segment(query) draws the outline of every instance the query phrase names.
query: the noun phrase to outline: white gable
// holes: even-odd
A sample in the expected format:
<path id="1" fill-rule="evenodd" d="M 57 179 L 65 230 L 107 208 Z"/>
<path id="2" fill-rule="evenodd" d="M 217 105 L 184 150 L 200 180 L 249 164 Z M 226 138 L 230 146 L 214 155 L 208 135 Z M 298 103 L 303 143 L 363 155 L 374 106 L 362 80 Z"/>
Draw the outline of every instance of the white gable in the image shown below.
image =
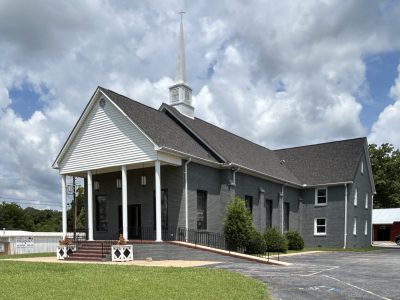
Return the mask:
<path id="1" fill-rule="evenodd" d="M 105 101 L 104 107 L 99 106 L 99 98 L 94 102 L 89 112 L 74 137 L 72 142 L 66 151 L 59 164 L 60 172 L 62 174 L 103 168 L 128 164 L 139 163 L 154 160 L 157 156 L 154 145 L 114 104 L 104 97 Z"/>

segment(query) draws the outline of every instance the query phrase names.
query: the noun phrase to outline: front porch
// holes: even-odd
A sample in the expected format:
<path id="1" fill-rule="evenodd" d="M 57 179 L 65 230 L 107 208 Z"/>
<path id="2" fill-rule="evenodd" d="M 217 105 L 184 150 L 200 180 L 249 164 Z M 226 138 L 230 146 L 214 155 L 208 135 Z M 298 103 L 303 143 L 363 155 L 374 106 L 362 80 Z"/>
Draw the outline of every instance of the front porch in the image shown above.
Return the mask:
<path id="1" fill-rule="evenodd" d="M 66 175 L 84 177 L 86 202 L 87 240 L 91 241 L 98 240 L 117 240 L 121 233 L 126 240 L 155 241 L 159 242 L 174 239 L 178 227 L 185 228 L 187 213 L 185 205 L 185 183 L 184 168 L 179 163 L 173 164 L 158 160 L 150 162 L 126 165 L 118 167 L 106 168 L 66 174 L 62 174 L 62 213 L 63 235 L 67 236 L 67 192 Z"/>

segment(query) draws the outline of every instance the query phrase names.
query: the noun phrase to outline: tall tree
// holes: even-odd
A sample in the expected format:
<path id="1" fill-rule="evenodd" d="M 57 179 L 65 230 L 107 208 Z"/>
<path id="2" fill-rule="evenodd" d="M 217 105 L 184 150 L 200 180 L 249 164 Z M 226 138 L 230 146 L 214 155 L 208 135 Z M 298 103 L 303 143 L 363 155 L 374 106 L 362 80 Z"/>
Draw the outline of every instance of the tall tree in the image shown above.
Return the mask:
<path id="1" fill-rule="evenodd" d="M 395 149 L 392 144 L 386 143 L 379 146 L 372 144 L 369 145 L 369 150 L 377 195 L 374 198 L 374 208 L 391 208 L 400 207 L 400 153 L 399 149 Z"/>

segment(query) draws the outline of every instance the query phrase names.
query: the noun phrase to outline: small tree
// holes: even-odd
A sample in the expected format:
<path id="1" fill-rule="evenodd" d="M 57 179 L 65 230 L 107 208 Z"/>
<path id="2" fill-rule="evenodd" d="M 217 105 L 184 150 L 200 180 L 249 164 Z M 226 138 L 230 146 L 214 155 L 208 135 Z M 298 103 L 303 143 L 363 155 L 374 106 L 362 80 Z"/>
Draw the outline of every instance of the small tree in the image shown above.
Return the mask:
<path id="1" fill-rule="evenodd" d="M 253 230 L 252 219 L 245 205 L 245 201 L 236 195 L 235 200 L 230 203 L 228 207 L 226 219 L 224 221 L 224 233 L 231 249 L 236 250 L 246 246 L 249 238 Z"/>
<path id="2" fill-rule="evenodd" d="M 286 237 L 288 241 L 288 249 L 291 250 L 302 250 L 304 247 L 304 241 L 301 235 L 296 231 L 289 231 L 286 233 Z"/>
<path id="3" fill-rule="evenodd" d="M 286 252 L 288 248 L 288 242 L 285 236 L 279 232 L 276 228 L 269 228 L 263 233 L 266 245 L 266 248 L 268 252 Z"/>

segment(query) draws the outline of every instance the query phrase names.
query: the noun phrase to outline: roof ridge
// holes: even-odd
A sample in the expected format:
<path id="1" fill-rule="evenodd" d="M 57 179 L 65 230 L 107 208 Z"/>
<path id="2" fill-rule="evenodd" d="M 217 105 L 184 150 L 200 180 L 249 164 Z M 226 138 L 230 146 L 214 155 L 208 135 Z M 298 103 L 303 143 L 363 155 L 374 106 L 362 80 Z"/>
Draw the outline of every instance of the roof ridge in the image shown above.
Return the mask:
<path id="1" fill-rule="evenodd" d="M 149 108 L 158 112 L 160 112 L 159 110 L 155 108 L 143 103 L 139 101 L 128 97 L 112 90 L 104 88 L 104 87 L 99 86 L 100 89 L 106 91 L 106 92 L 110 92 L 127 99 L 128 100 L 133 101 L 138 104 L 145 107 Z"/>
<path id="2" fill-rule="evenodd" d="M 331 144 L 336 143 L 347 142 L 345 141 L 361 140 L 366 139 L 366 137 L 356 137 L 358 138 L 354 138 L 339 140 L 327 142 L 324 142 L 320 143 L 310 144 L 299 146 L 290 147 L 277 149 L 272 150 L 272 151 L 277 152 L 277 151 L 293 149 L 311 147 L 321 145 Z"/>

